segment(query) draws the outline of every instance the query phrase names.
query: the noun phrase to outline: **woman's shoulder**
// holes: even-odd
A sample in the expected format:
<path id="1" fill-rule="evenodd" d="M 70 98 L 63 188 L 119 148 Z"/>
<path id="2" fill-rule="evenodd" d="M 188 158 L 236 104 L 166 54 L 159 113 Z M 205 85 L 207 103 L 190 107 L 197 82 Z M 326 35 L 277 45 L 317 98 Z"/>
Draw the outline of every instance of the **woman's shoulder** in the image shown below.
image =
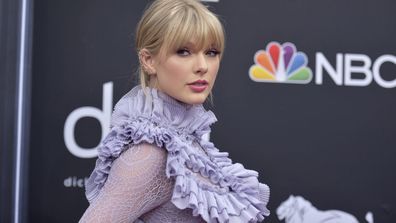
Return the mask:
<path id="1" fill-rule="evenodd" d="M 161 174 L 165 175 L 166 162 L 167 158 L 167 151 L 153 144 L 145 143 L 135 145 L 131 144 L 119 157 L 115 159 L 112 165 L 110 172 L 114 174 L 115 173 L 118 175 L 122 174 L 126 178 L 136 177 L 136 175 L 143 175 L 150 174 L 148 175 L 163 173 Z"/>
<path id="2" fill-rule="evenodd" d="M 159 158 L 166 159 L 167 153 L 166 149 L 160 147 L 154 144 L 143 142 L 144 143 L 136 144 L 131 144 L 127 145 L 128 148 L 121 154 L 120 158 L 124 159 L 128 159 L 131 161 L 141 161 L 150 159 L 154 156 Z"/>

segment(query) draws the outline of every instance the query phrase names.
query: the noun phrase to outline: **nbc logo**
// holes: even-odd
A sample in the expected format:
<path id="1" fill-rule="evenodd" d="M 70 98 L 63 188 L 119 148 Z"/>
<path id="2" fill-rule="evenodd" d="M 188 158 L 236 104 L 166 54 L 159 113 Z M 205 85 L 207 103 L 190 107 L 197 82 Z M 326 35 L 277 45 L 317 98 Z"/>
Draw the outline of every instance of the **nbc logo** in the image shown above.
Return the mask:
<path id="1" fill-rule="evenodd" d="M 380 87 L 387 88 L 396 88 L 396 79 L 383 78 L 391 76 L 385 70 L 381 70 L 383 64 L 392 64 L 396 65 L 396 55 L 386 54 L 380 56 L 374 60 L 367 55 L 363 54 L 349 53 L 337 53 L 334 66 L 331 64 L 323 52 L 315 52 L 315 84 L 322 86 L 325 74 L 338 86 L 345 86 L 364 87 L 369 85 L 375 81 Z M 298 51 L 293 43 L 288 42 L 281 45 L 277 42 L 270 42 L 267 46 L 265 51 L 261 50 L 257 51 L 254 57 L 255 64 L 250 67 L 249 71 L 249 75 L 252 80 L 256 82 L 290 83 L 301 84 L 308 84 L 313 78 L 313 74 L 310 68 L 307 67 L 308 61 L 306 54 Z"/>
<path id="2" fill-rule="evenodd" d="M 308 61 L 307 56 L 302 52 L 297 52 L 296 48 L 294 44 L 288 42 L 281 45 L 276 42 L 271 42 L 266 46 L 266 51 L 262 50 L 257 51 L 254 57 L 255 65 L 251 66 L 249 73 L 250 77 L 253 81 L 260 82 L 276 82 L 289 83 L 304 84 L 309 83 L 312 79 L 312 73 L 311 69 L 307 67 Z"/>

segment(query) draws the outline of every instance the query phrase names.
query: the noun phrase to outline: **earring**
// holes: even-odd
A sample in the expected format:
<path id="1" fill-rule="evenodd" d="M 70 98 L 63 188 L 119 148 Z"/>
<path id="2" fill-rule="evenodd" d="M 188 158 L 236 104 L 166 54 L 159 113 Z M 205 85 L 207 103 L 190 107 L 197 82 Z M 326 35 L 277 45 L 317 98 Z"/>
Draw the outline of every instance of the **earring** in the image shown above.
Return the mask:
<path id="1" fill-rule="evenodd" d="M 144 62 L 143 64 L 142 58 L 145 56 L 142 54 L 145 54 L 141 51 L 140 50 L 138 54 L 139 62 L 144 72 L 148 75 L 151 75 L 156 73 L 150 68 L 148 68 L 145 64 Z"/>
<path id="2" fill-rule="evenodd" d="M 142 66 L 144 72 L 148 74 L 146 75 L 152 75 L 156 73 L 154 72 L 153 71 L 153 70 L 144 66 Z"/>

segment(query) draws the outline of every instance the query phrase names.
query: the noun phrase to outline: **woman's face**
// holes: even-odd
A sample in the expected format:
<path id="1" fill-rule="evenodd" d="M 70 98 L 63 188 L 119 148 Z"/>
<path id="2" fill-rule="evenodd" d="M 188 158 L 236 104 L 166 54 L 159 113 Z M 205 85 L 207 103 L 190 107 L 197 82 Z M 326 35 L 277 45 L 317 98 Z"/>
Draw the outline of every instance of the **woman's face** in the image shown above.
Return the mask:
<path id="1" fill-rule="evenodd" d="M 200 104 L 205 101 L 212 89 L 218 72 L 220 61 L 220 52 L 214 48 L 209 47 L 202 49 L 198 49 L 195 43 L 191 41 L 181 48 L 169 53 L 166 57 L 164 53 L 153 56 L 153 66 L 155 74 L 150 79 L 150 86 L 158 89 L 179 101 L 189 104 Z"/>

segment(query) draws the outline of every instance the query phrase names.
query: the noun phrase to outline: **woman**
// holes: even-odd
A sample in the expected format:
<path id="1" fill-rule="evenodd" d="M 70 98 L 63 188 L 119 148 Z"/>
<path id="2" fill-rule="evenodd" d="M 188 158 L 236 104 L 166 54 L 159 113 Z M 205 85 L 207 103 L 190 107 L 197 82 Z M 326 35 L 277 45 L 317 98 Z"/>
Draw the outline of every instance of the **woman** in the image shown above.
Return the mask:
<path id="1" fill-rule="evenodd" d="M 224 47 L 224 35 L 222 26 L 216 16 L 197 0 L 156 0 L 147 9 L 138 25 L 136 35 L 136 46 L 140 62 L 140 74 L 141 84 L 125 95 L 115 106 L 111 122 L 111 130 L 99 148 L 96 166 L 86 185 L 86 193 L 90 205 L 79 222 L 242 222 L 259 222 L 269 215 L 266 205 L 269 198 L 269 187 L 258 182 L 258 172 L 244 169 L 241 164 L 232 164 L 226 152 L 219 152 L 210 141 L 203 139 L 203 135 L 210 132 L 210 125 L 216 121 L 214 114 L 204 109 L 202 104 L 210 94 L 215 81 Z"/>

